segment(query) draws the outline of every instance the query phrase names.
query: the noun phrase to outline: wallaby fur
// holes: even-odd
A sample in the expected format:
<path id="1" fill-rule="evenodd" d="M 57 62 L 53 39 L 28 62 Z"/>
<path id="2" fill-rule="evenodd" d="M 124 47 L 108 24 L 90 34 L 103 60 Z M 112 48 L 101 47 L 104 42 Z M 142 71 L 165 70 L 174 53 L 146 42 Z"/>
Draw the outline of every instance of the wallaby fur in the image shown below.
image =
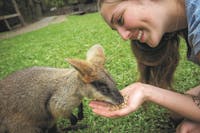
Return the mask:
<path id="1" fill-rule="evenodd" d="M 83 97 L 87 97 L 92 99 L 103 100 L 109 102 L 113 104 L 119 104 L 123 102 L 123 97 L 119 92 L 114 81 L 111 77 L 106 71 L 104 67 L 105 57 L 103 49 L 101 45 L 96 44 L 88 50 L 86 60 L 74 59 L 66 59 L 74 68 L 62 69 L 57 68 L 41 67 L 34 67 L 19 71 L 16 72 L 8 76 L 0 81 L 0 133 L 41 133 L 48 132 L 48 128 L 49 129 L 55 126 L 57 119 L 61 117 L 66 118 L 70 118 L 73 109 L 80 105 Z"/>

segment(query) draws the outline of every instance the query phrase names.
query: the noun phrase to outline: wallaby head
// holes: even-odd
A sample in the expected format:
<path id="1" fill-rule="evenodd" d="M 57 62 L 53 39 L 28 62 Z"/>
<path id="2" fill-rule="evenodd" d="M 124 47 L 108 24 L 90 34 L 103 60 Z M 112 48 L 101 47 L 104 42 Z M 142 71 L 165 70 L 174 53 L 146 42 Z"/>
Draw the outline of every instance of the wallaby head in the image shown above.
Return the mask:
<path id="1" fill-rule="evenodd" d="M 97 44 L 93 46 L 88 50 L 86 60 L 74 59 L 67 59 L 67 60 L 79 73 L 79 78 L 88 86 L 84 88 L 81 88 L 84 90 L 80 90 L 82 94 L 92 99 L 100 100 L 108 102 L 112 104 L 119 104 L 123 103 L 124 100 L 122 95 L 120 94 L 118 89 L 117 89 L 115 81 L 112 78 L 109 73 L 105 70 L 104 66 L 105 60 L 105 56 L 104 51 L 101 45 Z"/>

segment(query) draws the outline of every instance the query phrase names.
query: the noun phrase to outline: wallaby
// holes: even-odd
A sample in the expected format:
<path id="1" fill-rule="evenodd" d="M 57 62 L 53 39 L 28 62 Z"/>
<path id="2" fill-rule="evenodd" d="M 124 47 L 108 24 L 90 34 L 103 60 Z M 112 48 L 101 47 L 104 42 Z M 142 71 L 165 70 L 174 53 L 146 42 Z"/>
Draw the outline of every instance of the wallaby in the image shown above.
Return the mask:
<path id="1" fill-rule="evenodd" d="M 89 49 L 86 56 L 86 60 L 74 59 L 66 59 L 74 68 L 62 69 L 57 68 L 41 67 L 33 67 L 18 71 L 8 76 L 0 81 L 0 133 L 42 133 L 51 132 L 52 128 L 55 127 L 56 121 L 60 117 L 64 118 L 73 119 L 74 117 L 72 113 L 72 110 L 80 105 L 82 107 L 82 99 L 85 97 L 92 99 L 102 100 L 110 103 L 115 105 L 123 103 L 124 100 L 123 97 L 118 90 L 114 81 L 110 75 L 104 68 L 105 58 L 104 51 L 102 45 L 96 44 Z M 82 117 L 80 112 L 79 117 Z"/>

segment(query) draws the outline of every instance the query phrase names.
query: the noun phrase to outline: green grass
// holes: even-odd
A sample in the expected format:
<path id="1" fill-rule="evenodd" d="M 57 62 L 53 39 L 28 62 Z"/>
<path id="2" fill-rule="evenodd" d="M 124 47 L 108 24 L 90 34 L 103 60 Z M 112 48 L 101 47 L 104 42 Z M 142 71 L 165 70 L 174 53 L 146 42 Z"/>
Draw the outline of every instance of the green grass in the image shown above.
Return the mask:
<path id="1" fill-rule="evenodd" d="M 0 79 L 17 70 L 32 66 L 49 66 L 63 68 L 70 67 L 65 61 L 64 58 L 80 58 L 84 59 L 87 51 L 93 44 L 99 43 L 104 47 L 107 59 L 106 67 L 116 81 L 119 89 L 121 89 L 130 84 L 136 81 L 138 77 L 137 66 L 135 59 L 132 54 L 130 49 L 129 42 L 124 42 L 117 33 L 111 30 L 103 21 L 99 14 L 95 13 L 81 16 L 68 16 L 66 20 L 59 24 L 53 24 L 39 30 L 31 32 L 8 39 L 4 40 L 0 40 Z M 174 127 L 169 121 L 166 109 L 152 103 L 148 107 L 146 111 L 143 107 L 128 116 L 122 118 L 112 119 L 105 118 L 95 115 L 88 106 L 89 101 L 85 98 L 84 103 L 84 112 L 85 118 L 78 124 L 87 124 L 90 128 L 77 131 L 75 132 L 86 133 L 106 133 L 104 132 L 113 133 L 147 133 L 145 132 L 159 133 L 172 132 L 168 130 Z M 183 92 L 199 84 L 200 78 L 200 67 L 186 60 L 186 46 L 182 40 L 180 48 L 181 58 L 180 63 L 175 74 L 174 87 L 176 91 Z"/>

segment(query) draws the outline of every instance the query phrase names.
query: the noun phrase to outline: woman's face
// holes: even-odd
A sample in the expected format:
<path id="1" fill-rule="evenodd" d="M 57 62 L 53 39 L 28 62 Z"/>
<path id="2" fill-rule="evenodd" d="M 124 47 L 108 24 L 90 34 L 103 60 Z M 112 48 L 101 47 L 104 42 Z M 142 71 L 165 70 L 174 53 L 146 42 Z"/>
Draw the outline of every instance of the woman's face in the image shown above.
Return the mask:
<path id="1" fill-rule="evenodd" d="M 142 2 L 138 0 L 133 0 L 129 1 L 122 1 L 121 3 L 117 4 L 112 4 L 104 3 L 101 8 L 101 13 L 103 17 L 107 23 L 112 29 L 117 31 L 124 40 L 137 40 L 143 43 L 147 44 L 151 47 L 156 47 L 160 41 L 165 31 L 164 32 L 165 26 L 164 28 L 165 17 L 163 17 L 162 11 L 160 6 L 156 5 L 155 2 L 151 2 L 150 0 L 143 0 Z"/>

